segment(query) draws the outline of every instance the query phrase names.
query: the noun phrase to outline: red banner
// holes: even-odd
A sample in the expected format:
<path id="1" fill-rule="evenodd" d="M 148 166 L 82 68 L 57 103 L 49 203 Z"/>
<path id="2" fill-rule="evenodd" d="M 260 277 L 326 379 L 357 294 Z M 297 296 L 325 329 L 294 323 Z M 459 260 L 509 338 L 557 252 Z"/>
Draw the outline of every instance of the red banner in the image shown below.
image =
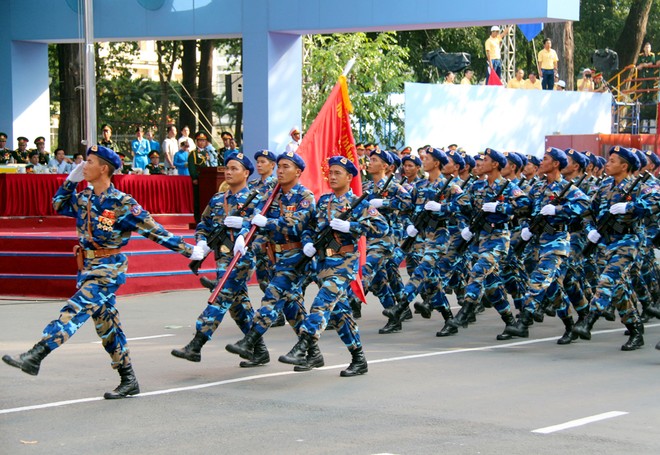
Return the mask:
<path id="1" fill-rule="evenodd" d="M 346 77 L 342 75 L 337 82 L 317 116 L 305 135 L 297 151 L 306 163 L 306 170 L 301 174 L 300 183 L 314 192 L 317 199 L 323 194 L 332 192 L 327 182 L 329 166 L 328 159 L 334 156 L 342 156 L 350 159 L 360 169 L 351 127 L 349 114 L 353 111 L 349 97 Z M 360 196 L 362 192 L 362 184 L 360 174 L 352 180 L 351 189 L 356 196 Z M 360 280 L 356 280 L 351 286 L 356 294 L 363 302 L 366 300 Z M 360 260 L 360 269 L 366 258 L 366 242 L 363 237 L 359 242 Z"/>

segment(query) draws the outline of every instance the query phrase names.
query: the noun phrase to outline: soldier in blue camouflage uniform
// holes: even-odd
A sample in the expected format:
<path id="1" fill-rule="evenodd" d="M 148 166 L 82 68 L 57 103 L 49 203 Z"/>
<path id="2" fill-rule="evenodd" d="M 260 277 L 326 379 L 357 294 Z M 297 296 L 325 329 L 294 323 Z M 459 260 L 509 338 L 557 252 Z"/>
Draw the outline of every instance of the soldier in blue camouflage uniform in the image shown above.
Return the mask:
<path id="1" fill-rule="evenodd" d="M 265 231 L 264 244 L 273 264 L 270 282 L 265 291 L 261 306 L 254 318 L 250 329 L 244 338 L 233 344 L 227 344 L 226 349 L 230 352 L 238 355 L 247 360 L 239 366 L 248 367 L 263 365 L 269 361 L 268 351 L 263 341 L 263 336 L 278 318 L 278 314 L 284 314 L 296 335 L 306 314 L 301 286 L 304 275 L 296 271 L 295 267 L 303 257 L 301 238 L 303 229 L 314 221 L 315 213 L 315 198 L 311 191 L 298 183 L 301 174 L 305 168 L 305 162 L 295 152 L 286 152 L 277 157 L 278 170 L 277 179 L 281 187 L 267 213 L 255 215 L 251 222 Z M 317 344 L 313 343 L 308 352 L 304 370 L 323 366 L 324 361 Z M 259 204 L 257 208 L 261 210 L 263 204 Z"/>
<path id="2" fill-rule="evenodd" d="M 563 321 L 566 331 L 557 343 L 561 345 L 569 344 L 574 338 L 572 331 L 574 324 L 573 318 L 568 314 L 570 302 L 563 289 L 563 280 L 567 270 L 570 251 L 570 235 L 567 227 L 572 223 L 580 220 L 588 205 L 588 198 L 584 193 L 563 178 L 560 171 L 568 165 L 568 159 L 565 152 L 551 146 L 546 152 L 538 172 L 547 175 L 546 185 L 533 187 L 529 195 L 533 202 L 532 212 L 536 225 L 524 223 L 520 237 L 526 242 L 533 236 L 538 236 L 539 245 L 537 251 L 538 263 L 529 280 L 528 289 L 520 319 L 517 324 L 506 328 L 505 333 L 513 336 L 528 337 L 528 328 L 532 323 L 534 314 L 539 308 L 545 297 L 555 306 L 556 314 Z M 566 189 L 568 189 L 561 200 L 556 198 Z"/>
<path id="3" fill-rule="evenodd" d="M 508 222 L 515 211 L 520 210 L 529 203 L 528 197 L 514 184 L 509 183 L 501 196 L 494 200 L 507 182 L 501 175 L 501 169 L 507 165 L 507 159 L 501 152 L 486 148 L 479 170 L 486 178 L 475 182 L 471 187 L 470 197 L 472 207 L 480 211 L 479 216 L 484 218 L 484 222 L 478 232 L 471 232 L 471 225 L 462 229 L 461 236 L 468 243 L 476 235 L 477 237 L 471 247 L 477 258 L 470 270 L 468 283 L 465 289 L 464 304 L 455 317 L 446 322 L 456 329 L 461 326 L 466 327 L 469 317 L 483 297 L 498 311 L 507 328 L 515 322 L 505 295 L 503 284 L 498 272 L 500 262 L 508 250 L 510 239 Z"/>
<path id="4" fill-rule="evenodd" d="M 610 154 L 605 169 L 608 174 L 592 197 L 591 208 L 594 218 L 589 218 L 587 223 L 588 241 L 595 244 L 600 243 L 604 244 L 603 257 L 605 265 L 594 296 L 590 303 L 590 312 L 586 319 L 573 328 L 573 333 L 583 339 L 590 339 L 592 328 L 603 310 L 612 305 L 616 306 L 621 320 L 628 330 L 630 337 L 621 349 L 627 352 L 643 347 L 643 325 L 638 313 L 632 302 L 632 293 L 629 274 L 639 250 L 640 240 L 637 226 L 640 219 L 658 211 L 658 195 L 646 184 L 638 185 L 626 200 L 622 200 L 623 194 L 631 188 L 633 180 L 631 174 L 639 165 L 636 155 L 624 147 L 617 146 L 610 149 Z M 598 224 L 609 213 L 612 218 L 606 227 L 598 229 Z"/>
<path id="5" fill-rule="evenodd" d="M 228 311 L 243 333 L 247 333 L 252 323 L 253 312 L 247 292 L 247 281 L 254 265 L 252 254 L 246 249 L 245 236 L 251 227 L 248 218 L 254 213 L 254 201 L 246 207 L 244 204 L 250 192 L 247 183 L 247 178 L 254 169 L 252 162 L 242 153 L 233 152 L 226 159 L 225 180 L 229 187 L 228 191 L 214 195 L 202 214 L 201 220 L 196 229 L 195 237 L 197 241 L 197 247 L 203 250 L 205 255 L 211 252 L 207 244 L 207 238 L 215 230 L 225 226 L 230 240 L 233 244 L 233 255 L 240 251 L 242 256 L 231 273 L 225 285 L 214 302 L 208 303 L 205 309 L 199 316 L 196 323 L 196 332 L 193 339 L 182 349 L 175 349 L 170 352 L 173 356 L 195 362 L 201 362 L 201 349 L 211 337 Z M 216 261 L 216 277 L 220 280 L 232 259 L 232 251 L 224 244 L 214 252 Z M 231 215 L 238 208 L 241 216 Z"/>
<path id="6" fill-rule="evenodd" d="M 338 334 L 351 353 L 352 360 L 348 368 L 341 372 L 341 376 L 354 376 L 363 374 L 368 371 L 367 361 L 364 355 L 357 325 L 352 316 L 346 295 L 351 282 L 355 280 L 358 268 L 357 242 L 361 235 L 386 235 L 388 231 L 387 223 L 378 210 L 370 207 L 368 202 L 364 201 L 354 209 L 348 221 L 338 218 L 340 214 L 348 209 L 356 197 L 350 190 L 351 180 L 358 175 L 358 170 L 352 162 L 344 157 L 335 156 L 328 160 L 329 168 L 328 182 L 333 193 L 322 195 L 318 202 L 316 214 L 318 230 L 321 231 L 328 226 L 332 229 L 332 235 L 339 248 L 319 251 L 318 268 L 318 277 L 321 282 L 320 289 L 299 331 L 299 340 L 289 353 L 278 358 L 280 362 L 296 365 L 306 365 L 309 348 L 319 339 L 329 320 L 333 320 Z M 314 245 L 315 230 L 307 229 L 303 233 L 303 251 L 306 256 L 312 257 L 318 254 Z"/>
<path id="7" fill-rule="evenodd" d="M 115 170 L 122 167 L 121 159 L 115 152 L 102 146 L 94 146 L 87 150 L 87 161 L 77 166 L 69 175 L 53 199 L 53 207 L 59 214 L 76 218 L 79 245 L 74 249 L 78 263 L 77 291 L 60 311 L 60 316 L 44 328 L 41 340 L 32 349 L 16 358 L 5 355 L 3 361 L 31 375 L 38 375 L 41 362 L 50 352 L 63 344 L 91 317 L 104 348 L 110 356 L 113 369 L 117 369 L 121 378 L 121 383 L 114 391 L 105 393 L 105 399 L 116 399 L 139 393 L 139 386 L 132 368 L 127 341 L 119 320 L 119 314 L 115 306 L 115 294 L 120 285 L 126 282 L 127 258 L 120 249 L 128 243 L 131 232 L 137 232 L 149 239 L 189 258 L 194 249 L 180 237 L 172 235 L 159 224 L 131 197 L 115 189 L 110 179 Z M 77 184 L 84 179 L 91 185 L 79 193 L 75 192 Z"/>
<path id="8" fill-rule="evenodd" d="M 653 239 L 658 237 L 660 229 L 660 220 L 656 217 L 649 216 L 644 219 L 646 236 L 641 249 L 642 258 L 642 276 L 649 289 L 653 303 L 647 309 L 648 314 L 660 319 L 660 268 L 655 258 L 654 248 L 660 249 L 660 245 L 653 245 Z M 660 169 L 660 157 L 652 151 L 648 150 L 644 152 L 647 160 L 647 165 L 643 170 L 644 172 L 655 173 Z M 653 187 L 656 193 L 660 192 L 660 179 L 656 176 L 654 176 L 647 181 L 647 184 Z"/>

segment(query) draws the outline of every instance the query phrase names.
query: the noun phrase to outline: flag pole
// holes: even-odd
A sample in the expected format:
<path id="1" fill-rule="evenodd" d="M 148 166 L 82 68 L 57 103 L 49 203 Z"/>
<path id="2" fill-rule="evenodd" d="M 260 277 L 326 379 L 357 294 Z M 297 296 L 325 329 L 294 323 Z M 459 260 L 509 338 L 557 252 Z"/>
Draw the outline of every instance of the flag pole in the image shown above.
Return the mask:
<path id="1" fill-rule="evenodd" d="M 343 76 L 347 76 L 349 72 L 350 72 L 356 61 L 356 57 L 354 56 L 346 64 L 342 73 Z"/>

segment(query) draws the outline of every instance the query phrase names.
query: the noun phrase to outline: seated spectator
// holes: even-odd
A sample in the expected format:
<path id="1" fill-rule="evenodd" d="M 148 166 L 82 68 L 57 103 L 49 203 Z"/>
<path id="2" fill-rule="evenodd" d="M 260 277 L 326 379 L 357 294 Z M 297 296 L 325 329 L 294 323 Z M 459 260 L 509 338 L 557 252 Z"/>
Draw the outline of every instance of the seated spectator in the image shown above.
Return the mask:
<path id="1" fill-rule="evenodd" d="M 554 87 L 554 90 L 559 91 L 565 91 L 565 81 L 561 80 L 557 81 Z"/>
<path id="2" fill-rule="evenodd" d="M 161 175 L 165 173 L 164 165 L 159 162 L 160 156 L 158 151 L 151 151 L 149 155 L 150 163 L 146 165 L 145 170 L 148 170 L 150 175 Z"/>
<path id="3" fill-rule="evenodd" d="M 444 84 L 454 84 L 455 82 L 455 75 L 453 72 L 449 71 L 445 77 L 444 80 Z"/>
<path id="4" fill-rule="evenodd" d="M 466 69 L 464 73 L 464 77 L 460 80 L 460 85 L 471 85 L 473 84 L 472 80 L 474 75 L 474 71 L 470 69 Z"/>
<path id="5" fill-rule="evenodd" d="M 540 80 L 539 80 L 534 72 L 530 72 L 528 78 L 523 84 L 523 89 L 532 90 L 542 90 L 542 85 Z"/>
<path id="6" fill-rule="evenodd" d="M 39 163 L 40 155 L 39 150 L 32 150 L 29 154 L 29 163 L 26 167 L 26 173 L 33 174 L 49 174 L 50 172 L 48 166 Z"/>
<path id="7" fill-rule="evenodd" d="M 173 163 L 177 171 L 177 175 L 182 175 L 189 176 L 188 166 L 189 146 L 188 141 L 183 140 L 180 144 L 180 150 L 177 151 L 174 156 Z"/>
<path id="8" fill-rule="evenodd" d="M 582 73 L 582 78 L 577 81 L 577 91 L 592 92 L 594 91 L 594 83 L 592 77 L 592 72 L 590 68 L 585 68 Z"/>
<path id="9" fill-rule="evenodd" d="M 515 78 L 509 80 L 507 84 L 507 88 L 520 89 L 522 89 L 525 81 L 524 78 L 524 70 L 519 68 L 516 72 Z"/>
<path id="10" fill-rule="evenodd" d="M 48 166 L 51 169 L 55 169 L 55 173 L 60 174 L 67 174 L 71 172 L 72 168 L 71 160 L 65 156 L 65 151 L 61 148 L 57 148 L 55 151 L 55 157 L 49 161 Z"/>
<path id="11" fill-rule="evenodd" d="M 75 153 L 73 157 L 73 161 L 72 165 L 75 166 L 76 166 L 84 161 L 84 156 L 82 153 L 78 152 L 79 153 Z"/>

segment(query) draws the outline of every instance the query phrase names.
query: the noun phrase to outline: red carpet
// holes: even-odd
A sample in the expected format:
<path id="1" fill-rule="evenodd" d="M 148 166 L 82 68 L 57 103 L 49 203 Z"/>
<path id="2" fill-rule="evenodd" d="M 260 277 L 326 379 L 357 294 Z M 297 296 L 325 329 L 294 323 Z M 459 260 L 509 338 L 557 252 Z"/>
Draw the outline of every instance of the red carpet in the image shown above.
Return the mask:
<path id="1" fill-rule="evenodd" d="M 72 253 L 72 247 L 78 243 L 73 219 L 64 217 L 0 217 L 0 295 L 9 295 L 31 297 L 68 298 L 76 292 L 76 263 Z M 192 274 L 188 267 L 189 260 L 137 234 L 133 234 L 130 241 L 123 249 L 128 258 L 127 282 L 119 288 L 118 295 L 145 293 L 169 290 L 200 289 L 199 277 Z M 191 215 L 155 215 L 154 217 L 170 231 L 185 238 L 188 243 L 194 244 L 194 231 L 188 228 L 188 223 L 193 220 Z M 211 257 L 206 260 L 200 274 L 215 278 L 214 262 Z"/>

